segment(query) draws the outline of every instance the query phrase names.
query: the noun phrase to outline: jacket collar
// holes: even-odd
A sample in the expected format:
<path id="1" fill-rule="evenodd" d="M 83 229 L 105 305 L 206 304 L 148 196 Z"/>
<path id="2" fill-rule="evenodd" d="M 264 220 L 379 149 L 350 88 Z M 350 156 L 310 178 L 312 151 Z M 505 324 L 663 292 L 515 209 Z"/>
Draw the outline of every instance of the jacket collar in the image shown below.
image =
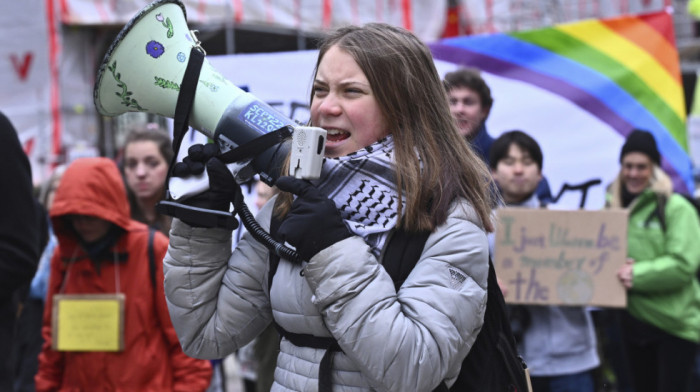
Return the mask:
<path id="1" fill-rule="evenodd" d="M 522 201 L 518 203 L 506 203 L 507 208 L 508 207 L 525 208 L 539 208 L 541 205 L 539 198 L 537 196 L 536 192 L 533 192 L 529 197 Z"/>

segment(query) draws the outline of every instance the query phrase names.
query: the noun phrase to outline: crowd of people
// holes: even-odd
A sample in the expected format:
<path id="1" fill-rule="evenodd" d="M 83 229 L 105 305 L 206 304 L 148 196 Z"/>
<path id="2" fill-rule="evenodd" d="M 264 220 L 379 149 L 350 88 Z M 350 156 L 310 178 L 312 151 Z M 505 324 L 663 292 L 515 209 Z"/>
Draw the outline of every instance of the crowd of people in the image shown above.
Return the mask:
<path id="1" fill-rule="evenodd" d="M 485 323 L 489 262 L 494 256 L 495 209 L 506 207 L 542 209 L 553 200 L 543 169 L 544 156 L 537 140 L 522 130 L 508 130 L 493 139 L 485 126 L 495 99 L 477 69 L 459 69 L 440 78 L 427 46 L 407 30 L 380 23 L 336 29 L 321 42 L 313 79 L 309 124 L 328 130 L 321 178 L 308 181 L 280 175 L 271 189 L 260 182 L 257 221 L 280 246 L 293 250 L 294 258 L 281 256 L 246 231 L 240 237 L 229 228 L 204 227 L 159 214 L 154 206 L 166 195 L 166 181 L 173 153 L 168 132 L 153 124 L 134 129 L 128 134 L 119 163 L 106 158 L 80 158 L 59 169 L 43 187 L 40 199 L 32 195 L 30 169 L 10 122 L 0 116 L 0 138 L 10 191 L 0 196 L 4 224 L 0 225 L 0 359 L 0 390 L 74 391 L 84 390 L 204 391 L 211 385 L 213 362 L 235 353 L 251 367 L 245 391 L 408 391 L 461 390 L 462 366 Z M 606 317 L 597 317 L 585 306 L 509 305 L 509 322 L 536 392 L 594 392 L 611 383 L 617 391 L 691 391 L 700 337 L 700 246 L 700 219 L 691 203 L 673 190 L 652 133 L 631 129 L 619 155 L 620 174 L 607 189 L 606 208 L 628 210 L 627 259 L 618 261 L 617 279 L 627 292 L 628 307 L 618 310 L 595 310 Z M 213 198 L 200 195 L 196 205 L 227 212 L 241 192 L 234 178 L 217 155 L 191 154 L 187 159 L 208 171 Z M 385 263 L 397 263 L 385 250 L 393 240 L 404 233 L 426 235 L 423 248 L 405 247 L 418 260 L 397 280 Z M 80 340 L 64 334 L 79 301 L 90 301 L 102 319 L 81 321 L 84 328 L 115 328 L 115 336 Z"/>

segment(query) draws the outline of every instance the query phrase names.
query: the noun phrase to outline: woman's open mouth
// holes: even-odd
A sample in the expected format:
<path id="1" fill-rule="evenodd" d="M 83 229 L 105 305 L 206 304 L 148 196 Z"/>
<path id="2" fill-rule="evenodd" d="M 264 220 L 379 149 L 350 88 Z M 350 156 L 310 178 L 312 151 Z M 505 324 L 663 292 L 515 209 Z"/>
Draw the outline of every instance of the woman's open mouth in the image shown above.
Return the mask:
<path id="1" fill-rule="evenodd" d="M 338 142 L 342 141 L 350 137 L 350 133 L 349 133 L 345 131 L 334 129 L 327 129 L 327 142 L 332 142 L 330 143 Z"/>

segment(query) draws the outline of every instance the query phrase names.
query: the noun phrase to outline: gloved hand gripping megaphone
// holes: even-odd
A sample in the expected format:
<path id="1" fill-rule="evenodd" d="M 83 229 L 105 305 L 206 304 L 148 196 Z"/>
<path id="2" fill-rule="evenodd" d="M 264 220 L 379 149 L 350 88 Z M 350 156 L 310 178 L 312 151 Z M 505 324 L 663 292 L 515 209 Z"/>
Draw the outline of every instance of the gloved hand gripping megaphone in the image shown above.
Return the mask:
<path id="1" fill-rule="evenodd" d="M 179 0 L 158 0 L 148 5 L 126 24 L 108 50 L 99 69 L 94 90 L 94 101 L 99 114 L 114 116 L 131 111 L 154 113 L 175 119 L 173 148 L 178 157 L 181 138 L 188 125 L 214 140 L 223 152 L 222 159 L 228 166 L 237 182 L 242 183 L 258 173 L 263 181 L 272 185 L 280 175 L 286 159 L 290 156 L 290 174 L 298 178 L 319 178 L 324 153 L 326 131 L 320 128 L 299 126 L 253 95 L 238 88 L 216 71 L 205 58 L 205 53 L 195 35 L 187 26 L 185 7 Z M 169 193 L 176 202 L 206 190 L 209 183 L 206 172 L 187 181 L 171 177 Z"/>

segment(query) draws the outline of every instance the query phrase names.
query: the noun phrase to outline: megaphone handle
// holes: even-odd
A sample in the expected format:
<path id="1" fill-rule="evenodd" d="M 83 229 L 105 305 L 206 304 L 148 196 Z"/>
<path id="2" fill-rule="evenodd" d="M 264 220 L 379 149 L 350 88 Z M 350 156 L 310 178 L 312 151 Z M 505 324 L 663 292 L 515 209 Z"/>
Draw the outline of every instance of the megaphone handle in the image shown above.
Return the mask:
<path id="1" fill-rule="evenodd" d="M 204 59 L 204 54 L 192 46 L 187 67 L 183 77 L 176 105 L 174 117 L 173 141 L 172 146 L 174 154 L 170 164 L 165 183 L 168 188 L 172 174 L 172 171 L 177 161 L 182 141 L 189 126 L 189 118 L 194 100 L 200 72 Z M 172 203 L 179 205 L 178 203 Z"/>
<path id="2" fill-rule="evenodd" d="M 217 210 L 211 210 L 187 205 L 171 201 L 163 200 L 156 205 L 156 209 L 159 213 L 175 217 L 192 226 L 210 228 L 225 228 L 231 230 L 236 229 L 239 225 L 238 221 L 233 213 L 225 212 Z"/>

